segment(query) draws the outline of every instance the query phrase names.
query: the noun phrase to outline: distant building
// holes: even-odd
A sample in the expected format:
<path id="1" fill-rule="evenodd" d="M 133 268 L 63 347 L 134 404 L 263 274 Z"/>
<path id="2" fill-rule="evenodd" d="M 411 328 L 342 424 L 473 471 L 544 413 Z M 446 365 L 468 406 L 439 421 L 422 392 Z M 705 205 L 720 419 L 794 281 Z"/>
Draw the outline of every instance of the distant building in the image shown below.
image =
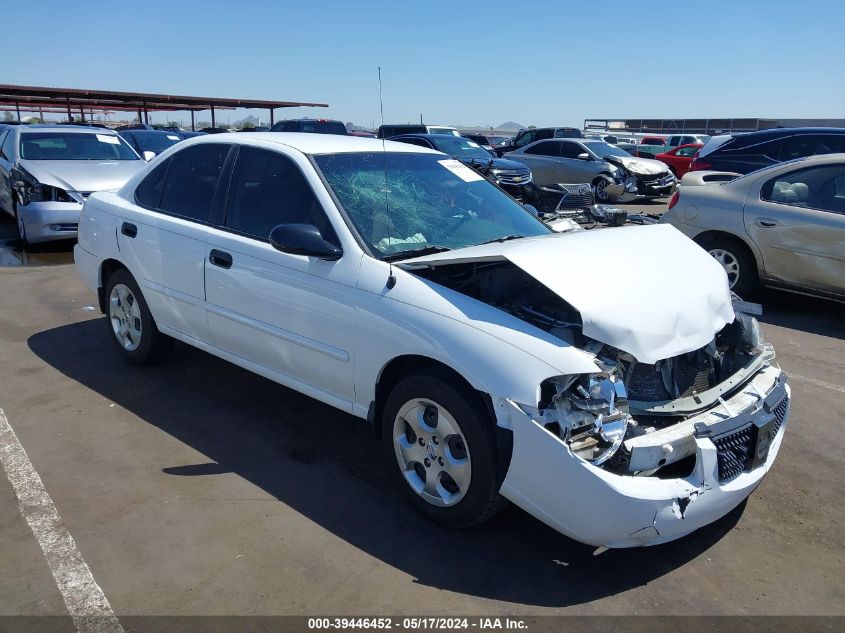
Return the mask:
<path id="1" fill-rule="evenodd" d="M 744 132 L 775 128 L 798 127 L 845 127 L 845 119 L 809 119 L 737 118 L 688 119 L 646 119 L 621 118 L 617 119 L 584 119 L 584 131 L 605 131 L 635 133 L 653 133 L 667 134 L 687 132 L 713 135 L 725 133 Z"/>

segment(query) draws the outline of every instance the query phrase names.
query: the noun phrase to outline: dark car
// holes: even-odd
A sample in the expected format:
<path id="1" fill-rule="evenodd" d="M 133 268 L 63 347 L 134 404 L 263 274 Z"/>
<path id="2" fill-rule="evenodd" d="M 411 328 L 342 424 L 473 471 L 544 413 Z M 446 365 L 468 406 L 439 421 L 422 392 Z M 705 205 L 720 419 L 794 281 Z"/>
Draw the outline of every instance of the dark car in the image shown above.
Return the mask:
<path id="1" fill-rule="evenodd" d="M 197 136 L 201 136 L 207 134 L 207 132 L 201 131 L 192 131 L 180 130 L 174 133 L 178 135 L 183 139 L 192 138 Z"/>
<path id="2" fill-rule="evenodd" d="M 494 147 L 497 156 L 501 156 L 505 153 L 512 151 L 539 140 L 555 138 L 583 138 L 583 134 L 579 129 L 570 127 L 548 127 L 544 128 L 535 128 L 522 130 L 513 137 L 507 144 Z"/>
<path id="3" fill-rule="evenodd" d="M 292 119 L 280 121 L 274 124 L 270 129 L 271 132 L 291 132 L 348 135 L 346 127 L 344 123 L 340 121 L 327 119 L 316 119 L 302 118 L 300 119 Z"/>
<path id="4" fill-rule="evenodd" d="M 531 171 L 523 164 L 510 160 L 495 157 L 475 142 L 465 137 L 446 134 L 406 134 L 390 138 L 390 140 L 406 143 L 437 150 L 450 155 L 470 167 L 517 199 L 528 203 L 532 202 L 534 194 Z"/>
<path id="5" fill-rule="evenodd" d="M 710 170 L 732 172 L 744 174 L 785 161 L 809 156 L 845 152 L 845 128 L 778 128 L 730 135 L 714 136 L 696 153 L 688 171 Z"/>
<path id="6" fill-rule="evenodd" d="M 154 155 L 159 154 L 171 146 L 183 140 L 180 135 L 171 131 L 157 130 L 153 130 L 134 129 L 119 131 L 119 135 L 130 144 L 140 156 L 146 159 L 150 158 L 145 152 L 150 152 Z"/>

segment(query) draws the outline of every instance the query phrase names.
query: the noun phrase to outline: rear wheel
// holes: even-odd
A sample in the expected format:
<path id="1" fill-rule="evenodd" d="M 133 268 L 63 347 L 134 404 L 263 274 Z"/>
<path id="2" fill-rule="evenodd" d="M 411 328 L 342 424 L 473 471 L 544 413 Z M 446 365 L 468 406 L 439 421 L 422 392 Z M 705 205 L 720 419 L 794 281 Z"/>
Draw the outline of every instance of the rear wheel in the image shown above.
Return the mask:
<path id="1" fill-rule="evenodd" d="M 499 495 L 500 475 L 498 452 L 495 436 L 495 424 L 478 393 L 456 381 L 444 372 L 430 370 L 402 379 L 391 391 L 386 401 L 382 423 L 382 438 L 384 455 L 392 478 L 417 509 L 440 524 L 451 527 L 466 527 L 482 522 L 497 513 L 507 502 Z"/>
<path id="2" fill-rule="evenodd" d="M 756 262 L 745 245 L 733 238 L 718 236 L 701 244 L 709 254 L 721 264 L 728 278 L 729 286 L 732 291 L 742 297 L 750 295 L 757 287 L 759 282 L 757 272 Z"/>
<path id="3" fill-rule="evenodd" d="M 108 276 L 105 293 L 106 299 L 107 322 L 112 339 L 120 353 L 132 363 L 141 364 L 152 363 L 162 359 L 170 349 L 173 340 L 159 332 L 147 305 L 136 282 L 127 269 L 118 269 Z"/>

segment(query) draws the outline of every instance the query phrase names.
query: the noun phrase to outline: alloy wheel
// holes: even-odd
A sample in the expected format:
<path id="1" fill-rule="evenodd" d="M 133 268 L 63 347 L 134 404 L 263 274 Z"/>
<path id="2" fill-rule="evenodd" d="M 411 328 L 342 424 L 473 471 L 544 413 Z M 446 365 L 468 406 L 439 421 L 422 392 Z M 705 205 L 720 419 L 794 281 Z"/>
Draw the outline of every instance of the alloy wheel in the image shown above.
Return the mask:
<path id="1" fill-rule="evenodd" d="M 430 504 L 440 507 L 452 506 L 461 501 L 469 488 L 471 477 L 471 459 L 464 435 L 455 418 L 443 407 L 431 400 L 413 399 L 402 405 L 395 419 L 393 429 L 393 442 L 396 459 L 406 481 L 413 491 Z"/>
<path id="2" fill-rule="evenodd" d="M 708 251 L 710 255 L 720 263 L 724 269 L 728 277 L 729 284 L 729 288 L 734 288 L 740 276 L 740 265 L 738 260 L 734 254 L 722 248 L 715 248 Z"/>
<path id="3" fill-rule="evenodd" d="M 129 287 L 123 284 L 116 284 L 112 289 L 109 299 L 109 316 L 114 334 L 117 340 L 126 351 L 135 351 L 140 344 L 142 335 L 142 317 L 140 307 L 136 298 Z"/>

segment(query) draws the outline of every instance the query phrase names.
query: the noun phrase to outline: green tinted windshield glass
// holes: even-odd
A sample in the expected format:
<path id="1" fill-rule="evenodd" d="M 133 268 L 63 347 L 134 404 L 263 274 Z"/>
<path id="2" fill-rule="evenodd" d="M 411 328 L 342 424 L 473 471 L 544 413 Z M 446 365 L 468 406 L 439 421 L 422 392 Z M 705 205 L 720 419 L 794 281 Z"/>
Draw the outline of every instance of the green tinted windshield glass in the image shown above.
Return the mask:
<path id="1" fill-rule="evenodd" d="M 316 163 L 356 229 L 377 255 L 386 256 L 407 253 L 413 257 L 413 251 L 435 247 L 455 249 L 512 236 L 533 236 L 546 234 L 552 231 L 514 200 L 465 165 L 441 155 L 408 153 L 350 153 L 314 156 Z"/>

